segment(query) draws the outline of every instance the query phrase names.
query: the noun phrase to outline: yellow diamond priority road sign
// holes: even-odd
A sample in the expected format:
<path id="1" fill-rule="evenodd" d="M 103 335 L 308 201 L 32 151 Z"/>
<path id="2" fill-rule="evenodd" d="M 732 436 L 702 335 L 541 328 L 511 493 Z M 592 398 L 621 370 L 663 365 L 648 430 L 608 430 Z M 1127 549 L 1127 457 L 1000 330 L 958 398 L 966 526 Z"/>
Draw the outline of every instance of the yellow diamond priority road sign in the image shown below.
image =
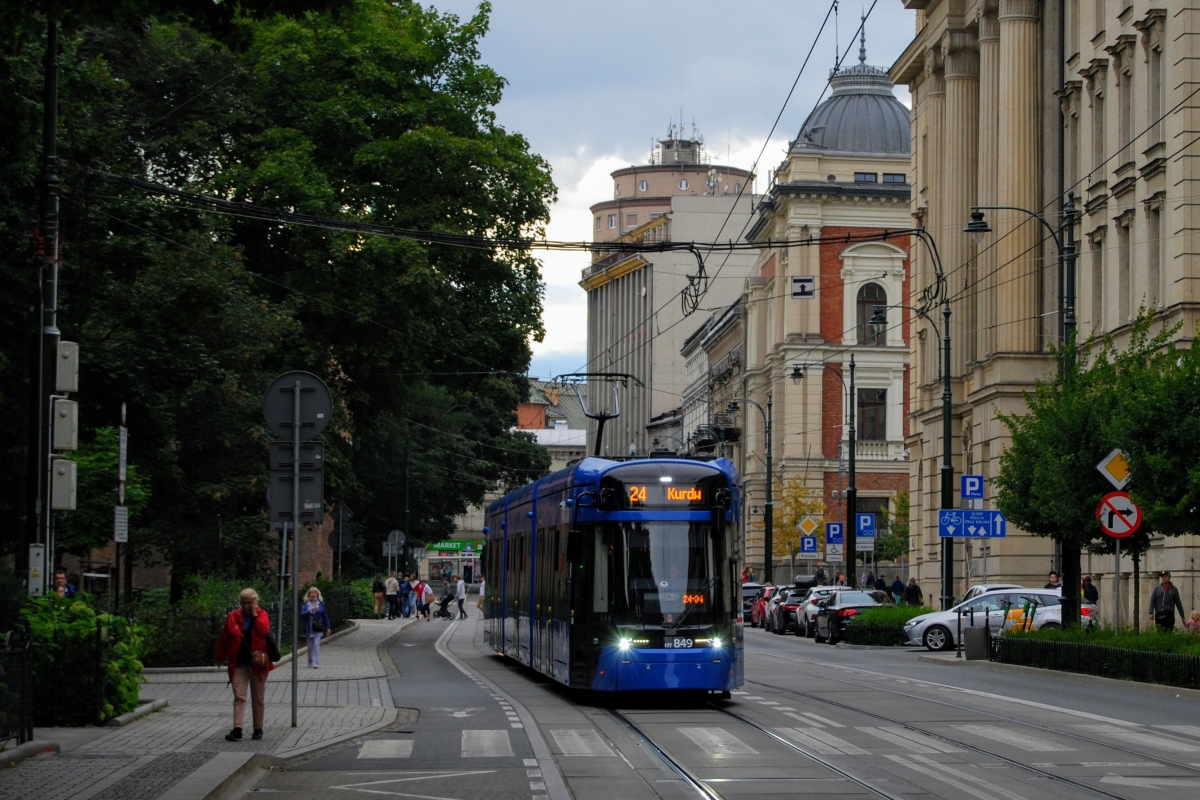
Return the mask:
<path id="1" fill-rule="evenodd" d="M 1096 467 L 1112 485 L 1118 490 L 1124 489 L 1131 475 L 1129 464 L 1125 454 L 1119 449 L 1114 449 Z"/>
<path id="2" fill-rule="evenodd" d="M 819 523 L 810 516 L 806 516 L 799 522 L 798 527 L 803 533 L 806 536 L 814 535 L 814 533 L 819 527 Z"/>

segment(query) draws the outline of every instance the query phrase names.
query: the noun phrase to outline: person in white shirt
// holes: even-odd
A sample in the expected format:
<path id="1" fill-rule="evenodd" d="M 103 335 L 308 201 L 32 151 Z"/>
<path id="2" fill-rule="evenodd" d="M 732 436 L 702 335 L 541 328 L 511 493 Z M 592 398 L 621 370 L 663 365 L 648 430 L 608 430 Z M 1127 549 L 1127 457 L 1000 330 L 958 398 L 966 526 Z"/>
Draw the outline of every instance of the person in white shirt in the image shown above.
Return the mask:
<path id="1" fill-rule="evenodd" d="M 459 619 L 466 619 L 467 615 L 465 611 L 465 602 L 467 593 L 466 588 L 466 583 L 460 574 L 457 581 L 456 590 L 456 598 L 460 615 Z"/>
<path id="2" fill-rule="evenodd" d="M 479 589 L 479 594 L 477 602 L 477 607 L 482 613 L 484 609 L 485 587 L 486 582 L 485 578 L 481 575 Z"/>

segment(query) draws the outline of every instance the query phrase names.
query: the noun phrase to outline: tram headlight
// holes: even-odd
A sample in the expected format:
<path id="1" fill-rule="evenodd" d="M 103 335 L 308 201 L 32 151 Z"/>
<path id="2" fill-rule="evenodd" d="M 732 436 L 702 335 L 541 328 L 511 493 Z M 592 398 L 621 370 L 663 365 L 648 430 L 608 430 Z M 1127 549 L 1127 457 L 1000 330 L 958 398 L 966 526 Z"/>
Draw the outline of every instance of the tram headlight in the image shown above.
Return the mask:
<path id="1" fill-rule="evenodd" d="M 712 648 L 716 649 L 720 649 L 722 646 L 722 641 L 719 637 L 714 637 L 711 641 Z"/>
<path id="2" fill-rule="evenodd" d="M 618 646 L 621 651 L 627 651 L 631 648 L 632 644 L 632 640 L 626 637 L 621 637 L 618 642 Z"/>

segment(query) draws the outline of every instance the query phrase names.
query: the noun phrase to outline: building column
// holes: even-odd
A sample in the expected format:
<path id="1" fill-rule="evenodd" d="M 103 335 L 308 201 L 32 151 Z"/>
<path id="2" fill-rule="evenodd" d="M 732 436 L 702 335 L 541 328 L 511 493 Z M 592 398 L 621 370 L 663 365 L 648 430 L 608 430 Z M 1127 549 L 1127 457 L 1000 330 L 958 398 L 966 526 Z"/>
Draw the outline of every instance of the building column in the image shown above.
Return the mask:
<path id="1" fill-rule="evenodd" d="M 1040 57 L 1039 0 L 999 0 L 999 107 L 1003 109 L 998 126 L 998 204 L 1039 210 L 1040 142 L 1038 79 Z M 1043 232 L 1038 222 L 1019 212 L 1003 211 L 997 213 L 997 286 L 998 290 L 997 351 L 1007 353 L 1040 353 L 1039 330 L 1040 240 Z"/>
<path id="2" fill-rule="evenodd" d="M 997 205 L 1000 37 L 999 22 L 997 16 L 998 0 L 985 0 L 978 23 L 979 67 L 978 162 L 976 205 Z M 977 289 L 974 295 L 977 324 L 974 359 L 981 360 L 996 351 L 996 281 L 993 273 L 997 262 L 993 235 L 988 235 L 978 247 L 979 255 L 975 263 L 975 277 Z"/>
<path id="3" fill-rule="evenodd" d="M 974 329 L 977 323 L 971 301 L 974 293 L 973 264 L 967 265 L 973 254 L 973 246 L 968 234 L 962 231 L 971 206 L 977 202 L 979 85 L 980 54 L 976 37 L 970 30 L 948 31 L 944 41 L 944 69 L 946 92 L 944 203 L 944 234 L 937 237 L 948 279 L 949 296 L 956 299 L 952 328 L 952 338 L 956 346 L 952 348 L 952 375 L 963 376 L 968 358 L 974 356 L 968 347 L 968 331 Z"/>

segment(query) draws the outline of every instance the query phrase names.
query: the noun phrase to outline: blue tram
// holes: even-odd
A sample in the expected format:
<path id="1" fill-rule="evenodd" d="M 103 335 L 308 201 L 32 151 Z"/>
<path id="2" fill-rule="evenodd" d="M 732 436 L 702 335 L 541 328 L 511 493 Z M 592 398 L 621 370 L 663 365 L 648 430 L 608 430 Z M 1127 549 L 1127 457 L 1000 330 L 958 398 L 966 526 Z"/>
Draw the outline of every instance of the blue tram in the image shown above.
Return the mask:
<path id="1" fill-rule="evenodd" d="M 731 462 L 657 458 L 617 461 L 590 457 L 565 470 L 546 476 L 490 504 L 487 513 L 483 570 L 488 582 L 485 597 L 485 640 L 492 648 L 570 687 L 607 692 L 672 689 L 728 693 L 743 683 L 742 605 L 737 533 L 739 477 Z"/>

